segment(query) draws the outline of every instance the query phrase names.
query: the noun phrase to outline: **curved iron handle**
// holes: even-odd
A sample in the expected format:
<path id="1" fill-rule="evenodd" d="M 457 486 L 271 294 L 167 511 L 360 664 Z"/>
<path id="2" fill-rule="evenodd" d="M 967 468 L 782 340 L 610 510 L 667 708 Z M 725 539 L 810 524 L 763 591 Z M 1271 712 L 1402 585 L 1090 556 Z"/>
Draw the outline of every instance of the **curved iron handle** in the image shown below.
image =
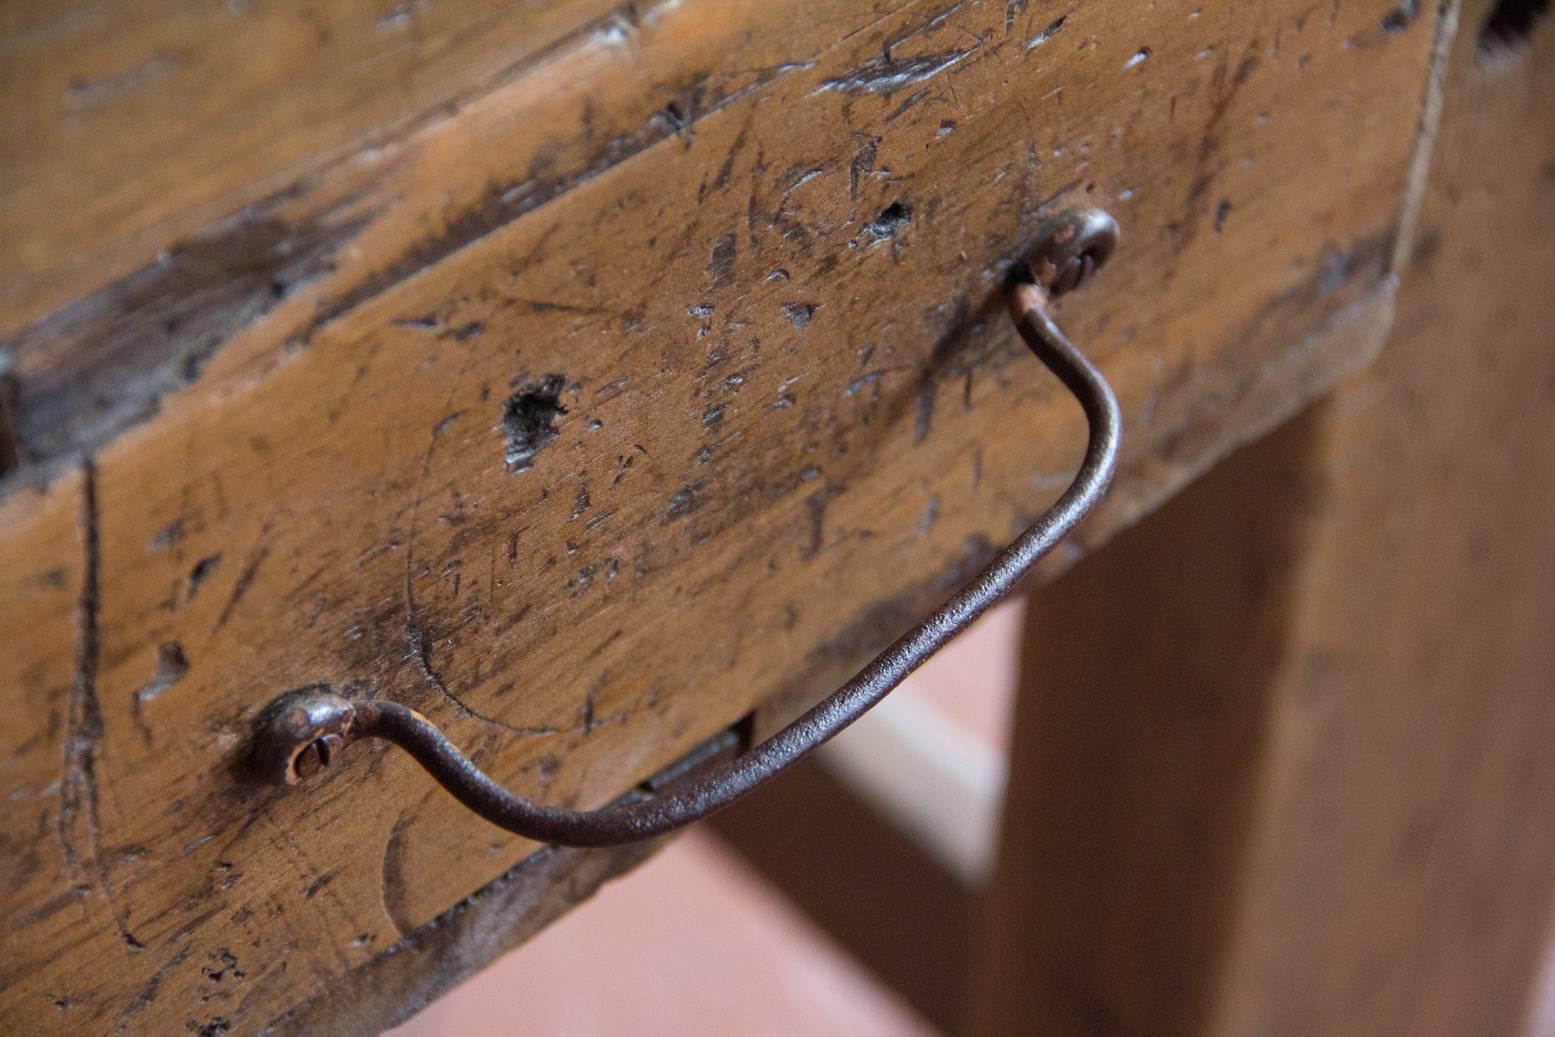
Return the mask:
<path id="1" fill-rule="evenodd" d="M 406 750 L 461 803 L 498 827 L 541 842 L 574 846 L 607 846 L 658 836 L 704 818 L 741 798 L 842 731 L 880 701 L 918 667 L 1013 588 L 1025 573 L 1058 543 L 1104 495 L 1114 472 L 1122 424 L 1115 396 L 1099 371 L 1069 342 L 1047 312 L 1047 295 L 1079 286 L 1108 257 L 1117 239 L 1117 226 L 1107 214 L 1092 210 L 1060 218 L 1024 266 L 1033 280 L 1013 284 L 1008 298 L 1011 315 L 1026 344 L 1077 398 L 1089 422 L 1088 446 L 1075 478 L 1056 503 L 945 604 L 879 654 L 863 670 L 797 720 L 747 752 L 662 795 L 583 811 L 541 805 L 511 793 L 488 777 L 428 720 L 407 706 L 379 699 L 353 703 L 325 689 L 302 689 L 275 700 L 260 716 L 253 762 L 270 780 L 289 785 L 325 766 L 338 748 L 360 738 L 382 738 Z"/>

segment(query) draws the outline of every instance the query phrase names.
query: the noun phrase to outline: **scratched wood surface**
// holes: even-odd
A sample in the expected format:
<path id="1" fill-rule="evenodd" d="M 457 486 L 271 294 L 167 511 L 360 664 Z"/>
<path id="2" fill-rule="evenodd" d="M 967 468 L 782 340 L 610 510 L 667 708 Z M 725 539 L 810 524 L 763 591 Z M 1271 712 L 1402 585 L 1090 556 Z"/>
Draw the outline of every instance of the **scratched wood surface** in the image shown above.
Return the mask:
<path id="1" fill-rule="evenodd" d="M 794 3 L 685 3 L 641 10 L 618 34 L 580 39 L 459 106 L 228 216 L 6 341 L 15 438 L 24 466 L 5 483 L 0 558 L 8 643 L 1 686 L 16 719 L 3 730 L 7 927 L 0 1018 L 12 1027 L 253 1032 L 367 967 L 535 849 L 461 814 L 403 756 L 358 746 L 318 784 L 286 795 L 250 786 L 237 773 L 253 714 L 279 692 L 316 682 L 415 704 L 508 784 L 551 803 L 597 805 L 771 698 L 814 698 L 943 595 L 1055 496 L 1079 456 L 1076 408 L 1005 328 L 996 292 L 1006 267 L 1051 210 L 1104 203 L 1124 224 L 1125 252 L 1064 316 L 1119 389 L 1129 429 L 1122 479 L 1095 541 L 1369 357 L 1388 326 L 1391 248 L 1401 223 L 1434 19 L 1383 3 L 1064 7 L 1042 4 Z"/>
<path id="2" fill-rule="evenodd" d="M 199 228 L 319 170 L 328 163 L 434 111 L 449 110 L 574 38 L 617 33 L 632 11 L 609 0 L 512 0 L 492 4 L 465 0 L 359 0 L 197 3 L 190 0 L 140 0 L 131 11 L 86 0 L 17 0 L 0 13 L 0 209 L 0 334 L 12 332 L 53 309 L 149 262 Z"/>
<path id="3" fill-rule="evenodd" d="M 1410 1034 L 1422 1037 L 1550 1033 L 1549 959 L 1555 887 L 1555 641 L 1555 352 L 1555 248 L 1555 19 L 1525 5 L 1472 0 L 1463 5 L 1413 257 L 1402 271 L 1397 324 L 1380 360 L 1306 416 L 1243 452 L 1033 598 L 1028 683 L 1020 705 L 1001 873 L 988 903 L 979 1034 Z"/>

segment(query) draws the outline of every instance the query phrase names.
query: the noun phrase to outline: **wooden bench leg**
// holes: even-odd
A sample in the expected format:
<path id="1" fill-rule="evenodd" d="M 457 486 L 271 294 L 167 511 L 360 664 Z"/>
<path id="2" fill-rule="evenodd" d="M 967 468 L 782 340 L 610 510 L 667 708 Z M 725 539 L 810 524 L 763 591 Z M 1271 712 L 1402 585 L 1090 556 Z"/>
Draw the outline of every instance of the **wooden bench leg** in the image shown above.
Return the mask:
<path id="1" fill-rule="evenodd" d="M 1034 597 L 1030 607 L 999 866 L 987 903 L 976 1030 L 991 1034 L 1198 1033 L 1212 1005 L 1215 979 L 1233 925 L 1248 834 L 1259 809 L 1256 787 L 1291 639 L 1295 573 L 1311 528 L 1316 489 L 1308 464 L 1315 422 L 1309 417 L 1232 460 Z"/>

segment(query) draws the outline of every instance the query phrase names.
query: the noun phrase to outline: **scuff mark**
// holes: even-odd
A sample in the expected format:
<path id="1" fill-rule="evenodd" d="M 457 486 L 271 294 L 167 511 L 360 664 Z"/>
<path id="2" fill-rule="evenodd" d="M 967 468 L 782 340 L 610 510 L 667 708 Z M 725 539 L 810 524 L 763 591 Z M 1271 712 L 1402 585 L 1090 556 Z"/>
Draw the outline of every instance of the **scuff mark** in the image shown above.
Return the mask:
<path id="1" fill-rule="evenodd" d="M 666 510 L 665 521 L 673 521 L 683 517 L 693 512 L 700 506 L 701 502 L 699 494 L 704 484 L 704 480 L 697 480 L 683 486 L 673 494 Z"/>
<path id="2" fill-rule="evenodd" d="M 1044 44 L 1050 40 L 1060 31 L 1064 28 L 1068 15 L 1063 15 L 1050 22 L 1043 30 L 1027 40 L 1024 46 L 1024 51 L 1029 51 Z"/>
<path id="3" fill-rule="evenodd" d="M 891 111 L 885 115 L 882 121 L 888 123 L 892 122 L 931 96 L 931 91 L 928 87 L 914 92 L 901 102 Z M 945 101 L 945 94 L 934 94 L 933 99 L 940 101 Z"/>
<path id="4" fill-rule="evenodd" d="M 545 152 L 535 158 L 527 176 L 518 182 L 491 186 L 480 200 L 449 219 L 440 234 L 426 239 L 340 295 L 322 303 L 314 320 L 298 335 L 298 341 L 306 344 L 319 329 L 370 299 L 454 253 L 589 182 L 665 140 L 678 135 L 690 142 L 690 132 L 701 119 L 720 111 L 761 90 L 786 73 L 812 68 L 813 61 L 784 63 L 750 71 L 750 79 L 720 94 L 711 95 L 706 77 L 698 78 L 682 90 L 680 96 L 636 127 L 606 139 L 574 169 L 556 170 L 554 155 Z"/>
<path id="5" fill-rule="evenodd" d="M 932 429 L 937 400 L 937 384 L 931 377 L 921 380 L 915 396 L 915 411 L 914 446 L 919 445 L 927 439 Z"/>
<path id="6" fill-rule="evenodd" d="M 926 537 L 931 531 L 938 519 L 941 507 L 941 496 L 935 493 L 927 502 L 916 523 L 915 532 L 920 539 Z"/>
<path id="7" fill-rule="evenodd" d="M 806 513 L 808 526 L 808 541 L 800 552 L 800 559 L 805 562 L 815 557 L 820 551 L 824 542 L 824 531 L 826 514 L 829 504 L 844 492 L 845 486 L 826 486 L 811 493 L 805 500 Z"/>
<path id="8" fill-rule="evenodd" d="M 415 663 L 426 681 L 458 709 L 470 717 L 512 733 L 529 736 L 548 736 L 558 733 L 554 727 L 543 725 L 514 725 L 473 708 L 461 697 L 453 693 L 440 669 L 435 665 L 432 654 L 433 640 L 413 611 L 406 621 L 405 636 L 408 657 Z"/>
<path id="9" fill-rule="evenodd" d="M 1169 226 L 1176 231 L 1174 249 L 1180 253 L 1186 250 L 1196 238 L 1200 223 L 1201 203 L 1207 202 L 1209 191 L 1225 164 L 1224 158 L 1217 161 L 1216 154 L 1221 147 L 1224 122 L 1240 89 L 1260 67 L 1261 61 L 1257 53 L 1248 53 L 1228 77 L 1229 50 L 1223 50 L 1213 76 L 1214 99 L 1209 116 L 1202 131 L 1197 152 L 1197 172 L 1189 186 L 1181 218 Z M 1167 282 L 1175 276 L 1176 265 L 1169 265 L 1163 269 Z"/>
<path id="10" fill-rule="evenodd" d="M 320 894 L 341 872 L 334 871 L 332 867 L 330 871 L 324 872 L 303 888 L 302 895 L 302 900 L 312 900 Z"/>
<path id="11" fill-rule="evenodd" d="M 647 330 L 646 315 L 646 303 L 639 303 L 638 305 L 623 312 L 619 315 L 619 324 L 621 331 L 625 334 L 639 334 Z"/>
<path id="12" fill-rule="evenodd" d="M 836 91 L 850 94 L 871 93 L 889 96 L 899 90 L 924 82 L 957 65 L 971 54 L 975 47 L 907 58 L 895 58 L 885 55 L 864 63 L 836 78 L 825 80 L 813 93 Z"/>
<path id="13" fill-rule="evenodd" d="M 109 910 L 122 943 L 133 952 L 145 946 L 131 931 L 113 896 L 101 850 L 101 827 L 97 766 L 104 736 L 104 724 L 96 684 L 101 655 L 99 619 L 101 603 L 101 546 L 96 463 L 89 456 L 81 462 L 81 497 L 80 528 L 83 552 L 82 582 L 77 604 L 74 678 L 69 692 L 58 809 L 57 833 L 67 869 L 90 873 Z"/>
<path id="14" fill-rule="evenodd" d="M 268 558 L 269 550 L 267 546 L 261 546 L 251 555 L 247 565 L 236 581 L 228 600 L 221 612 L 215 625 L 218 630 L 225 626 L 239 603 L 252 584 L 261 565 Z"/>
<path id="15" fill-rule="evenodd" d="M 963 341 L 972 323 L 972 312 L 963 298 L 957 302 L 948 323 L 937 338 L 925 367 L 920 374 L 915 397 L 915 417 L 914 446 L 924 443 L 931 432 L 937 404 L 937 389 L 940 378 L 945 374 L 951 359 Z M 970 365 L 965 371 L 970 379 Z"/>
<path id="16" fill-rule="evenodd" d="M 185 537 L 184 521 L 181 517 L 160 528 L 153 536 L 147 550 L 151 552 L 165 551 L 180 544 Z"/>
<path id="17" fill-rule="evenodd" d="M 713 288 L 717 289 L 727 287 L 733 283 L 735 263 L 737 256 L 737 244 L 735 235 L 727 234 L 717 239 L 712 249 L 708 270 L 713 279 Z"/>
<path id="18" fill-rule="evenodd" d="M 161 644 L 157 650 L 157 660 L 151 680 L 134 692 L 131 704 L 132 719 L 147 745 L 152 744 L 151 732 L 144 719 L 143 708 L 160 696 L 185 676 L 190 667 L 181 644 L 175 641 Z"/>
<path id="19" fill-rule="evenodd" d="M 171 52 L 159 51 L 137 66 L 95 79 L 73 78 L 68 82 L 61 98 L 64 107 L 73 112 L 82 112 L 99 107 L 150 86 L 190 59 L 189 53 L 182 51 Z"/>
<path id="20" fill-rule="evenodd" d="M 531 314 L 569 313 L 587 316 L 607 315 L 607 311 L 590 305 L 568 303 L 557 300 L 535 299 L 513 296 L 508 299 L 511 304 L 526 307 Z"/>
<path id="21" fill-rule="evenodd" d="M 1217 205 L 1212 226 L 1216 234 L 1222 233 L 1233 208 L 1232 203 L 1227 199 L 1222 199 Z"/>
<path id="22" fill-rule="evenodd" d="M 825 167 L 813 167 L 801 165 L 796 165 L 787 170 L 775 180 L 774 186 L 780 189 L 782 199 L 786 200 L 798 188 L 822 175 L 825 171 Z"/>
<path id="23" fill-rule="evenodd" d="M 74 884 L 64 892 L 50 899 L 32 911 L 22 915 L 13 915 L 7 919 L 11 931 L 15 933 L 47 920 L 71 905 L 79 902 L 91 893 L 92 886 L 84 884 Z"/>
<path id="24" fill-rule="evenodd" d="M 463 417 L 464 411 L 456 411 L 447 415 L 442 419 L 438 423 L 433 429 L 432 436 L 435 440 L 447 431 Z"/>
<path id="25" fill-rule="evenodd" d="M 141 988 L 116 1019 L 115 1031 L 123 1031 L 133 1017 L 152 1005 L 159 995 L 162 981 L 165 976 L 188 958 L 192 948 L 192 943 L 184 943 L 174 955 L 160 966 Z"/>
<path id="26" fill-rule="evenodd" d="M 193 601 L 200 587 L 207 578 L 213 574 L 220 562 L 223 555 L 219 552 L 201 559 L 192 567 L 188 578 L 185 599 L 186 605 Z"/>
<path id="27" fill-rule="evenodd" d="M 809 324 L 817 307 L 817 304 L 803 302 L 799 303 L 788 303 L 782 304 L 781 309 L 784 315 L 795 328 L 802 329 Z"/>
<path id="28" fill-rule="evenodd" d="M 874 172 L 874 164 L 882 138 L 872 136 L 867 138 L 851 161 L 849 168 L 849 198 L 857 198 L 862 178 Z"/>

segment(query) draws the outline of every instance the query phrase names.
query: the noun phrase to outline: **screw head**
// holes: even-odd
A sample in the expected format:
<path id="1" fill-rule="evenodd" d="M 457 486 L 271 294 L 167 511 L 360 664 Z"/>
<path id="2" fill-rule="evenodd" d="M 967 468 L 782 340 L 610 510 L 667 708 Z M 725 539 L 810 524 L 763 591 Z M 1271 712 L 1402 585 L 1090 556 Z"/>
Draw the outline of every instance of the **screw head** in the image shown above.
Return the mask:
<path id="1" fill-rule="evenodd" d="M 324 685 L 314 685 L 291 692 L 272 702 L 257 718 L 251 760 L 252 769 L 262 779 L 278 785 L 293 785 L 326 769 L 335 753 L 349 740 L 354 714 L 353 705 Z"/>
<path id="2" fill-rule="evenodd" d="M 334 753 L 343 744 L 343 740 L 339 735 L 327 734 L 304 746 L 293 758 L 290 765 L 297 781 L 310 778 L 328 768 Z"/>
<path id="3" fill-rule="evenodd" d="M 1110 214 L 1100 208 L 1065 212 L 1050 222 L 1024 264 L 1033 281 L 1055 296 L 1075 289 L 1087 282 L 1115 251 L 1120 239 L 1119 225 Z"/>

